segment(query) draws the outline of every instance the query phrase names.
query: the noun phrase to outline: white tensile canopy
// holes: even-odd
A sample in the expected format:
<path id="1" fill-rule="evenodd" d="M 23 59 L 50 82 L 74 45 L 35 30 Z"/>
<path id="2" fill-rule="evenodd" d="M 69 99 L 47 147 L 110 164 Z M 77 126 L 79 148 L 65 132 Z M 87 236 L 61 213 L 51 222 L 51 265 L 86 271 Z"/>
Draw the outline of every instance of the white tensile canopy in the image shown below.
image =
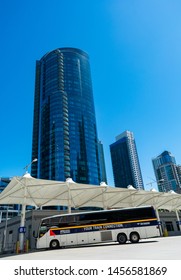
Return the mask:
<path id="1" fill-rule="evenodd" d="M 173 210 L 175 211 L 180 225 L 178 212 L 181 208 L 181 195 L 173 192 L 169 193 L 163 193 L 155 191 L 147 191 L 134 189 L 133 187 L 123 188 L 116 188 L 108 186 L 105 184 L 101 184 L 100 186 L 75 183 L 70 178 L 63 182 L 49 180 L 37 179 L 30 176 L 27 172 L 23 177 L 14 177 L 5 189 L 0 194 L 0 204 L 22 204 L 21 214 L 20 229 L 19 234 L 20 250 L 23 251 L 24 241 L 25 218 L 26 206 L 29 205 L 37 207 L 59 205 L 68 207 L 68 212 L 71 212 L 71 208 L 77 209 L 81 207 L 98 207 L 106 209 L 151 205 L 155 207 L 158 219 L 159 219 L 158 209 L 166 209 L 170 211 Z"/>
<path id="2" fill-rule="evenodd" d="M 128 207 L 133 207 L 147 205 L 151 205 L 158 209 L 177 210 L 181 210 L 181 195 L 173 192 L 167 193 L 158 192 L 154 190 L 149 191 L 139 190 L 132 187 L 124 188 L 117 188 L 108 186 L 104 183 L 99 186 L 95 185 L 89 185 L 76 183 L 69 179 L 65 182 L 54 181 L 50 180 L 37 179 L 30 176 L 30 174 L 26 174 L 22 177 L 14 177 L 0 195 L 0 204 L 16 204 L 29 205 L 37 207 L 58 205 L 71 207 L 75 208 L 86 207 L 100 207 L 106 209 Z"/>

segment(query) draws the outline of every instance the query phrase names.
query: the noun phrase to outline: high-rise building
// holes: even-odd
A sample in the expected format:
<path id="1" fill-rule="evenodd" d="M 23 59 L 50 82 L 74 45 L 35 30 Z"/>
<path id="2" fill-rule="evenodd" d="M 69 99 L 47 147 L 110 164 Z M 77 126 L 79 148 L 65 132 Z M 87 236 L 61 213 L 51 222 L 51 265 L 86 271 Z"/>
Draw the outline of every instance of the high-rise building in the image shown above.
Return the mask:
<path id="1" fill-rule="evenodd" d="M 100 168 L 96 122 L 93 96 L 90 67 L 88 54 L 79 49 L 73 48 L 59 48 L 44 55 L 40 60 L 36 62 L 36 76 L 35 87 L 34 110 L 33 136 L 32 151 L 32 159 L 36 158 L 39 160 L 32 165 L 31 173 L 33 177 L 63 181 L 70 176 L 75 182 L 89 184 L 98 184 L 102 181 L 100 173 Z"/>
<path id="2" fill-rule="evenodd" d="M 170 152 L 166 151 L 165 151 L 155 158 L 152 159 L 153 166 L 156 179 L 158 186 L 159 191 L 163 192 L 161 191 L 167 192 L 171 190 L 172 190 L 179 193 L 181 192 L 181 180 L 180 182 L 181 176 L 181 171 L 180 166 L 176 164 L 176 162 L 175 158 Z"/>
<path id="3" fill-rule="evenodd" d="M 129 131 L 126 131 L 116 137 L 116 142 L 110 145 L 110 148 L 112 163 L 114 179 L 115 186 L 125 188 L 129 186 L 127 185 L 131 185 L 135 188 L 140 189 L 144 189 L 143 181 L 139 162 L 136 146 L 134 137 L 133 133 Z"/>

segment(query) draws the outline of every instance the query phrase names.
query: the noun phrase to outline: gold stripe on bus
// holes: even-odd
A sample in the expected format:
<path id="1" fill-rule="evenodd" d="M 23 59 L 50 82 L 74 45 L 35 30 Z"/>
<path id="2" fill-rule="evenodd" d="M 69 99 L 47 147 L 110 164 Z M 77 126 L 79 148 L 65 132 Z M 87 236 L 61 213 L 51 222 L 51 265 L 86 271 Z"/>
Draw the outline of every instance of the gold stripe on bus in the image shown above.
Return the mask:
<path id="1" fill-rule="evenodd" d="M 156 221 L 157 219 L 158 218 L 154 218 L 150 219 L 136 220 L 135 220 L 120 222 L 103 223 L 101 224 L 91 224 L 87 225 L 75 226 L 68 227 L 56 228 L 50 228 L 50 230 L 61 230 L 65 229 L 80 228 L 90 227 L 97 226 L 103 226 L 107 225 L 120 224 L 126 224 L 130 223 L 141 222 Z"/>

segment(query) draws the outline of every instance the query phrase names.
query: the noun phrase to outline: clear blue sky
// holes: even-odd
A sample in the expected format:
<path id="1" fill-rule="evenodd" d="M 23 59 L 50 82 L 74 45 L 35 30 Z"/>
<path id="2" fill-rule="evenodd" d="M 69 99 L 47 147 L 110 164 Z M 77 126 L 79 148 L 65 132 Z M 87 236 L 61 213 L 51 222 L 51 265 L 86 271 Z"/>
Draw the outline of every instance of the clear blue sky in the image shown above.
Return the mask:
<path id="1" fill-rule="evenodd" d="M 10 0 L 0 2 L 0 25 L 1 31 L 0 58 L 0 76 L 1 80 L 0 89 L 0 126 L 1 130 L 0 145 L 0 176 L 14 176 L 23 174 L 23 167 L 31 161 L 31 152 L 33 113 L 35 70 L 35 61 L 40 59 L 46 53 L 59 47 L 75 47 L 86 51 L 90 57 L 93 87 L 99 139 L 103 142 L 105 154 L 108 183 L 113 186 L 113 179 L 109 147 L 115 140 L 116 136 L 126 130 L 132 131 L 135 137 L 143 178 L 145 185 L 154 179 L 154 174 L 151 159 L 165 150 L 169 150 L 176 158 L 177 164 L 181 163 L 181 131 L 180 127 L 181 113 L 181 0 L 56 0 L 33 0 L 29 1 L 19 0 Z"/>

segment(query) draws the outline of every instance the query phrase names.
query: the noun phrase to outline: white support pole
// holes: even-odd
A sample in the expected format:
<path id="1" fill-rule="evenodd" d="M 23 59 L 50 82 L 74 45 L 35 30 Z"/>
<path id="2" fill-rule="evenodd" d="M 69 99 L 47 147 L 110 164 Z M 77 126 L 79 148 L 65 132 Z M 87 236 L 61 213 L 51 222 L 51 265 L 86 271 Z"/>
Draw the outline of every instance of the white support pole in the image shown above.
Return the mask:
<path id="1" fill-rule="evenodd" d="M 7 250 L 6 249 L 6 245 L 7 233 L 7 229 L 8 217 L 8 213 L 9 207 L 7 204 L 6 215 L 5 226 L 3 234 L 3 251 Z"/>
<path id="2" fill-rule="evenodd" d="M 25 220 L 26 206 L 24 203 L 22 206 L 21 214 L 21 218 L 19 232 L 19 237 L 20 251 L 21 253 L 24 249 L 24 243 L 25 227 Z"/>
<path id="3" fill-rule="evenodd" d="M 25 230 L 26 232 L 25 227 L 25 223 L 26 207 L 26 198 L 27 194 L 26 181 L 23 187 L 24 189 L 24 197 L 22 205 L 21 213 L 21 217 L 19 231 L 19 240 L 20 252 L 23 252 L 24 248 L 24 244 Z M 27 173 L 23 176 L 25 177 L 29 177 L 29 174 Z"/>
<path id="4" fill-rule="evenodd" d="M 102 205 L 104 210 L 108 209 L 107 208 L 106 202 L 106 198 L 107 184 L 105 182 L 101 182 L 100 185 L 100 186 L 105 188 L 102 189 Z"/>
<path id="5" fill-rule="evenodd" d="M 163 231 L 162 230 L 161 223 L 159 215 L 158 209 L 155 209 L 157 218 L 158 219 L 158 223 L 160 234 L 160 236 L 163 236 Z"/>
<path id="6" fill-rule="evenodd" d="M 73 178 L 67 178 L 66 181 L 67 188 L 68 194 L 68 206 L 67 204 L 68 208 L 68 213 L 72 213 L 71 212 L 72 201 L 71 196 L 70 183 L 76 183 L 71 179 Z"/>
<path id="7" fill-rule="evenodd" d="M 181 232 L 181 220 L 179 216 L 178 210 L 175 210 L 176 215 L 179 227 L 179 228 Z"/>

